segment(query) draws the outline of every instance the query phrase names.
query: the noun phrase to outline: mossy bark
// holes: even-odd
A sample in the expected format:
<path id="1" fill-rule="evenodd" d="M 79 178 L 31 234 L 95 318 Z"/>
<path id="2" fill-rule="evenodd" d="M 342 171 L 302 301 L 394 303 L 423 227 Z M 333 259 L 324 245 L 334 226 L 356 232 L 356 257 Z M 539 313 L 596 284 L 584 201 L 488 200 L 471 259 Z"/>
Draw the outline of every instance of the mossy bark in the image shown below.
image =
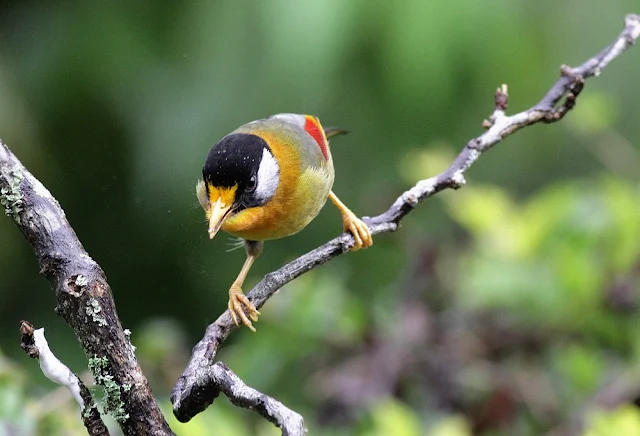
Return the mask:
<path id="1" fill-rule="evenodd" d="M 100 267 L 86 252 L 66 218 L 63 210 L 57 201 L 43 185 L 27 170 L 6 145 L 0 143 L 0 188 L 20 196 L 20 207 L 11 211 L 17 226 L 33 248 L 40 265 L 40 271 L 52 284 L 57 300 L 56 312 L 64 318 L 74 332 L 89 359 L 106 358 L 106 365 L 101 370 L 102 377 L 96 383 L 109 381 L 109 392 L 114 393 L 113 386 L 118 386 L 120 410 L 115 411 L 124 435 L 173 435 L 165 420 L 136 359 L 131 345 L 118 318 L 112 292 Z M 21 182 L 16 186 L 16 174 Z"/>

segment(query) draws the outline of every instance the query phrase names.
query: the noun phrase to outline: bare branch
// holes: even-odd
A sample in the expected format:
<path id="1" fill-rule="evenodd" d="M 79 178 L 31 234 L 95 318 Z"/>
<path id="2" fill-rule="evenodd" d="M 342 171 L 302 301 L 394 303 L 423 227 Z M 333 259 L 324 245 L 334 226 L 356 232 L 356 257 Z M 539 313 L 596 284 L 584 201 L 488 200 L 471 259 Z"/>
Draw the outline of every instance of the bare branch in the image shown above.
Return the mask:
<path id="1" fill-rule="evenodd" d="M 166 435 L 173 434 L 164 419 L 136 359 L 131 345 L 123 330 L 117 315 L 111 290 L 101 268 L 86 252 L 66 218 L 63 210 L 51 194 L 22 164 L 6 145 L 0 142 L 0 202 L 33 248 L 40 264 L 40 272 L 52 282 L 57 298 L 56 310 L 73 329 L 89 360 L 90 365 L 99 363 L 96 382 L 104 387 L 109 411 L 119 423 L 125 435 Z"/>
<path id="2" fill-rule="evenodd" d="M 54 382 L 66 386 L 70 391 L 80 406 L 81 417 L 89 435 L 94 436 L 109 436 L 109 431 L 102 420 L 96 404 L 90 392 L 76 374 L 75 374 L 52 353 L 44 336 L 44 329 L 35 330 L 31 324 L 26 321 L 22 321 L 20 326 L 21 340 L 21 346 L 30 357 L 38 359 L 42 370 L 45 376 Z"/>
<path id="3" fill-rule="evenodd" d="M 613 43 L 578 67 L 573 69 L 565 66 L 561 68 L 561 77 L 538 104 L 529 109 L 510 116 L 505 114 L 508 104 L 508 96 L 506 84 L 499 88 L 495 96 L 495 106 L 492 116 L 482 124 L 488 130 L 480 136 L 469 141 L 451 165 L 441 174 L 418 182 L 415 186 L 402 194 L 387 211 L 373 218 L 364 217 L 373 234 L 395 231 L 401 219 L 420 202 L 445 189 L 457 189 L 465 185 L 465 172 L 485 151 L 522 128 L 540 122 L 549 123 L 561 120 L 574 106 L 587 78 L 598 76 L 611 61 L 636 42 L 640 35 L 640 16 L 631 14 L 625 18 L 625 28 Z M 235 327 L 227 310 L 208 327 L 202 340 L 194 347 L 191 359 L 173 390 L 171 397 L 176 417 L 185 422 L 206 408 L 215 397 L 200 402 L 199 393 L 207 383 L 214 383 L 213 389 L 222 389 L 212 377 L 203 379 L 213 364 L 217 350 Z M 306 272 L 349 250 L 354 241 L 350 234 L 345 233 L 265 276 L 246 296 L 258 309 L 282 286 Z"/>
<path id="4" fill-rule="evenodd" d="M 192 387 L 197 394 L 188 398 L 182 409 L 187 415 L 176 417 L 182 421 L 188 421 L 192 416 L 193 412 L 197 413 L 207 407 L 222 391 L 233 404 L 239 407 L 253 410 L 275 425 L 282 429 L 282 435 L 298 436 L 306 433 L 302 416 L 288 408 L 278 401 L 248 386 L 229 368 L 222 362 L 218 362 L 205 368 L 198 379 L 198 385 Z M 195 411 L 198 407 L 201 410 Z"/>

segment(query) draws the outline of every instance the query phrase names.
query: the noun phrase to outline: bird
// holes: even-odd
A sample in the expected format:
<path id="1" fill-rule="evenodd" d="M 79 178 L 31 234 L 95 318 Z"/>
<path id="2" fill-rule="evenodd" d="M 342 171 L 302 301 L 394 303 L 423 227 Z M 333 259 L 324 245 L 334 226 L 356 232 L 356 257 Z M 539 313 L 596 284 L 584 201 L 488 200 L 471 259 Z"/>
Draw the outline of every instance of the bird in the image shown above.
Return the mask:
<path id="1" fill-rule="evenodd" d="M 247 123 L 225 136 L 210 149 L 203 166 L 202 177 L 197 183 L 196 192 L 199 203 L 204 209 L 208 225 L 208 234 L 211 239 L 221 230 L 243 239 L 247 259 L 229 290 L 228 309 L 236 326 L 243 324 L 255 333 L 252 321 L 257 323 L 259 312 L 242 291 L 242 286 L 251 267 L 263 250 L 264 241 L 287 237 L 300 231 L 316 217 L 329 198 L 341 213 L 344 230 L 350 232 L 354 238 L 353 251 L 371 246 L 373 242 L 370 230 L 332 191 L 335 174 L 328 138 L 346 132 L 336 128 L 324 128 L 316 116 L 302 114 L 282 113 Z"/>

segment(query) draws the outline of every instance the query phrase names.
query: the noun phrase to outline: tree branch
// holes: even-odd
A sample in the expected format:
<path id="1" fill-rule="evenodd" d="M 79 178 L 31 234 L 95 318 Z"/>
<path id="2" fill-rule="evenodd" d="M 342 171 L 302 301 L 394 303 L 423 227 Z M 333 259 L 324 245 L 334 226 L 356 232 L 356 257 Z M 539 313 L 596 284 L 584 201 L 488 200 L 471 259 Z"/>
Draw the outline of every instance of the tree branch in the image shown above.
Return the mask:
<path id="1" fill-rule="evenodd" d="M 365 218 L 373 234 L 395 231 L 401 219 L 414 209 L 418 203 L 445 189 L 457 189 L 465 185 L 464 174 L 480 155 L 510 135 L 527 126 L 541 122 L 548 123 L 559 121 L 574 107 L 576 100 L 583 88 L 585 80 L 600 73 L 611 61 L 636 42 L 640 35 L 640 16 L 631 14 L 625 18 L 625 28 L 611 44 L 577 68 L 561 67 L 561 77 L 536 106 L 508 117 L 505 112 L 508 105 L 508 94 L 506 84 L 499 88 L 495 95 L 495 106 L 492 116 L 482 124 L 488 130 L 482 135 L 469 141 L 447 170 L 436 176 L 421 181 L 400 196 L 387 211 L 373 218 Z M 173 389 L 171 398 L 175 416 L 184 423 L 210 405 L 216 395 L 202 396 L 202 391 L 231 391 L 225 379 L 208 376 L 218 350 L 235 326 L 229 314 L 226 310 L 213 324 L 209 325 L 202 340 L 195 345 L 190 361 Z M 354 242 L 351 234 L 345 233 L 265 276 L 246 296 L 258 309 L 282 286 L 308 271 L 348 251 Z"/>
<path id="2" fill-rule="evenodd" d="M 90 392 L 78 376 L 71 371 L 68 367 L 58 360 L 56 356 L 52 353 L 44 336 L 44 329 L 35 330 L 31 324 L 26 321 L 22 321 L 20 326 L 21 340 L 21 346 L 28 355 L 33 358 L 38 359 L 41 368 L 45 376 L 56 383 L 64 385 L 69 389 L 80 406 L 81 418 L 90 436 L 109 436 L 108 430 L 101 418 L 96 404 Z"/>
<path id="3" fill-rule="evenodd" d="M 57 311 L 74 331 L 88 358 L 90 367 L 94 368 L 96 383 L 104 386 L 107 409 L 119 423 L 125 435 L 168 435 L 173 434 L 164 419 L 136 359 L 131 345 L 123 330 L 117 315 L 112 293 L 101 268 L 86 252 L 66 218 L 63 210 L 51 194 L 22 164 L 6 145 L 0 142 L 0 202 L 4 207 L 5 213 L 11 217 L 34 250 L 41 268 L 40 272 L 51 281 L 57 297 Z"/>
<path id="4" fill-rule="evenodd" d="M 302 416 L 288 408 L 276 400 L 248 386 L 229 368 L 222 362 L 218 362 L 204 368 L 199 378 L 202 380 L 201 387 L 196 394 L 185 400 L 195 402 L 194 407 L 199 407 L 203 404 L 209 405 L 222 391 L 235 406 L 254 410 L 266 419 L 282 429 L 282 434 L 286 436 L 300 436 L 306 433 Z M 177 416 L 180 421 L 186 421 L 191 417 L 183 416 Z M 190 411 L 191 405 L 185 404 L 184 409 Z"/>

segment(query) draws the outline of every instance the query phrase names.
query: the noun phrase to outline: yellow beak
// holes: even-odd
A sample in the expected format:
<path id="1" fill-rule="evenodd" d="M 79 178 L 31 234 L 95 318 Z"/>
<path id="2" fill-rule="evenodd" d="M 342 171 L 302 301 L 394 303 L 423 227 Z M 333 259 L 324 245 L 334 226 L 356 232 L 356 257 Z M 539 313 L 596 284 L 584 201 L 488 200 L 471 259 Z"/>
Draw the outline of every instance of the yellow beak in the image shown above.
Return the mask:
<path id="1" fill-rule="evenodd" d="M 211 240 L 215 236 L 222 226 L 224 221 L 228 215 L 231 211 L 232 204 L 224 204 L 221 196 L 216 202 L 212 204 L 210 209 L 211 213 L 209 223 L 209 227 L 208 232 Z"/>

